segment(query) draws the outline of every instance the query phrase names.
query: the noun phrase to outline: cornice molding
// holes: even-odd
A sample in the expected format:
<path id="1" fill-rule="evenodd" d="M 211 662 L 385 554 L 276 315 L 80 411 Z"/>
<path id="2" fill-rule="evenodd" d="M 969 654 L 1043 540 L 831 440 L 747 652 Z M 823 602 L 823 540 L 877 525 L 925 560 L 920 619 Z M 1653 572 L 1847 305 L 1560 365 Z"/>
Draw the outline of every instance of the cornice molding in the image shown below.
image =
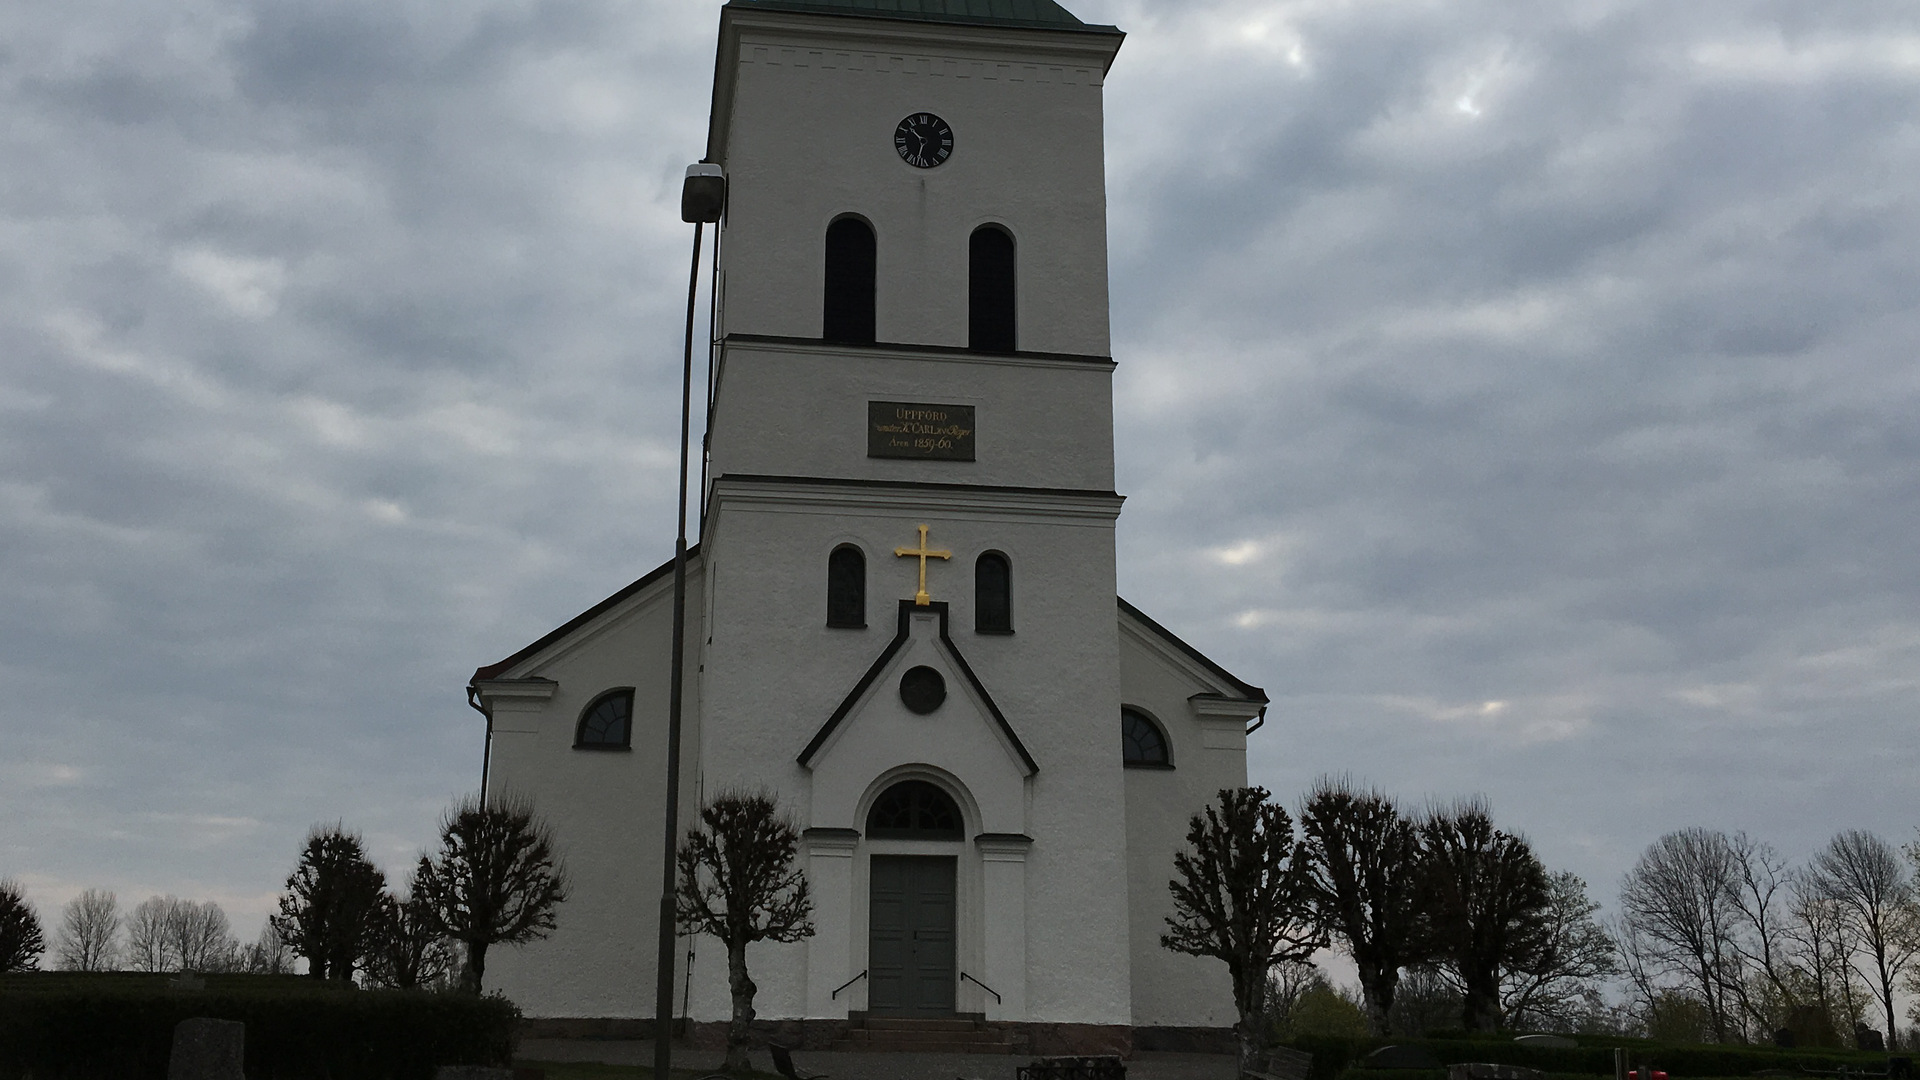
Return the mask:
<path id="1" fill-rule="evenodd" d="M 861 345 L 828 342 L 821 339 L 740 333 L 725 335 L 721 342 L 722 351 L 766 351 L 856 359 L 873 358 L 921 361 L 936 360 L 966 364 L 1111 372 L 1117 365 L 1111 356 L 1094 354 L 1031 352 L 992 353 L 952 346 L 889 342 Z"/>
<path id="2" fill-rule="evenodd" d="M 1117 519 L 1125 498 L 1115 492 L 1084 489 L 1054 489 L 874 479 L 725 474 L 710 482 L 713 507 L 730 506 L 816 507 L 839 510 L 864 507 L 887 512 L 922 511 L 966 515 L 1024 515 L 1109 521 Z"/>

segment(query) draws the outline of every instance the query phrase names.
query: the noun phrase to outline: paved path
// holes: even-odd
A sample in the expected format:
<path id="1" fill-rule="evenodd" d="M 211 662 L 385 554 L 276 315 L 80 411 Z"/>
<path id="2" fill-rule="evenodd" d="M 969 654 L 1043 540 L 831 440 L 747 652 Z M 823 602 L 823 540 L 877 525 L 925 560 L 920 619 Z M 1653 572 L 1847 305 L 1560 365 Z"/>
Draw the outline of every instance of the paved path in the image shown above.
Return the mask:
<path id="1" fill-rule="evenodd" d="M 1032 1059 L 1023 1056 L 970 1054 L 795 1051 L 795 1064 L 803 1071 L 825 1073 L 834 1080 L 1016 1080 L 1015 1069 Z M 649 1041 L 562 1039 L 523 1039 L 518 1055 L 524 1060 L 535 1061 L 652 1065 L 653 1044 Z M 1186 1054 L 1144 1052 L 1127 1061 L 1128 1080 L 1234 1080 L 1236 1072 L 1232 1055 Z M 718 1068 L 724 1057 L 723 1051 L 675 1049 L 674 1068 Z M 772 1064 L 763 1049 L 752 1053 L 753 1067 L 772 1073 Z"/>

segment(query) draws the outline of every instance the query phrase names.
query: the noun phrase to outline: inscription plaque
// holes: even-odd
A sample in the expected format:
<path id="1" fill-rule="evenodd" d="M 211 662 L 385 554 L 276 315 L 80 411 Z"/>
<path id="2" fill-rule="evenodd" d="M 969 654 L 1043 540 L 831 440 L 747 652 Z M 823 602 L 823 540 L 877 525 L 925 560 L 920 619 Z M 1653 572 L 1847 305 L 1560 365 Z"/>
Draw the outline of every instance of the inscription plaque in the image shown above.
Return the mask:
<path id="1" fill-rule="evenodd" d="M 971 405 L 949 405 L 880 401 L 869 401 L 868 457 L 975 461 L 975 408 Z"/>

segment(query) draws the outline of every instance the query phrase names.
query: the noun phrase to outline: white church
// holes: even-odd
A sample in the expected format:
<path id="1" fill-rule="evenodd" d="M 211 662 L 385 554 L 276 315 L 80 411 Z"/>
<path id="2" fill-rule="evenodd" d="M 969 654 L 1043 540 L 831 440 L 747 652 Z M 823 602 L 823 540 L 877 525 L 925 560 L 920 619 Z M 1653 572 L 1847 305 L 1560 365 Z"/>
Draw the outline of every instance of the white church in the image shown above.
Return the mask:
<path id="1" fill-rule="evenodd" d="M 700 541 L 690 554 L 681 822 L 693 821 L 703 796 L 739 788 L 768 790 L 801 828 L 818 932 L 807 941 L 750 949 L 758 1016 L 812 1046 L 915 1044 L 1054 1053 L 1173 1048 L 1216 1037 L 1236 1020 L 1224 965 L 1160 947 L 1173 863 L 1191 813 L 1246 777 L 1246 737 L 1263 722 L 1267 697 L 1116 596 L 1114 446 L 1101 87 L 1124 35 L 1077 19 L 1050 0 L 732 0 L 721 11 L 707 155 L 729 179 L 717 259 L 715 377 Z M 509 657 L 476 670 L 468 695 L 489 718 L 489 789 L 529 796 L 557 833 L 574 887 L 550 939 L 493 953 L 487 977 L 547 1033 L 622 1034 L 653 1017 L 673 581 L 670 561 Z M 723 947 L 697 936 L 680 941 L 674 1012 L 701 1028 L 730 1016 Z"/>

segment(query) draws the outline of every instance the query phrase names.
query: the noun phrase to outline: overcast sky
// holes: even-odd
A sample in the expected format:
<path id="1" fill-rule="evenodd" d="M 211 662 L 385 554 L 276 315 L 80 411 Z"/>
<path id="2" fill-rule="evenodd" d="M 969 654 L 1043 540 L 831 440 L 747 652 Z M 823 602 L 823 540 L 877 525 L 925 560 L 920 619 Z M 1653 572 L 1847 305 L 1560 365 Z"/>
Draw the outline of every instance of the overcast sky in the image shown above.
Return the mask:
<path id="1" fill-rule="evenodd" d="M 1843 827 L 1908 841 L 1920 823 L 1920 566 L 1913 555 L 1920 516 L 1920 13 L 1910 2 L 1078 1 L 1075 13 L 1129 31 L 1106 88 L 1122 594 L 1274 698 L 1249 770 L 1290 802 L 1319 773 L 1350 772 L 1417 803 L 1474 791 L 1609 904 L 1621 873 L 1660 832 L 1693 824 L 1750 831 L 1798 859 Z M 668 557 L 686 230 L 676 211 L 680 170 L 703 153 L 718 3 L 681 0 L 9 0 L 0 6 L 0 871 L 23 882 L 46 916 L 83 887 L 217 899 L 251 937 L 313 822 L 344 820 L 397 876 L 431 837 L 441 807 L 477 783 L 483 726 L 464 701 L 465 679 Z"/>

